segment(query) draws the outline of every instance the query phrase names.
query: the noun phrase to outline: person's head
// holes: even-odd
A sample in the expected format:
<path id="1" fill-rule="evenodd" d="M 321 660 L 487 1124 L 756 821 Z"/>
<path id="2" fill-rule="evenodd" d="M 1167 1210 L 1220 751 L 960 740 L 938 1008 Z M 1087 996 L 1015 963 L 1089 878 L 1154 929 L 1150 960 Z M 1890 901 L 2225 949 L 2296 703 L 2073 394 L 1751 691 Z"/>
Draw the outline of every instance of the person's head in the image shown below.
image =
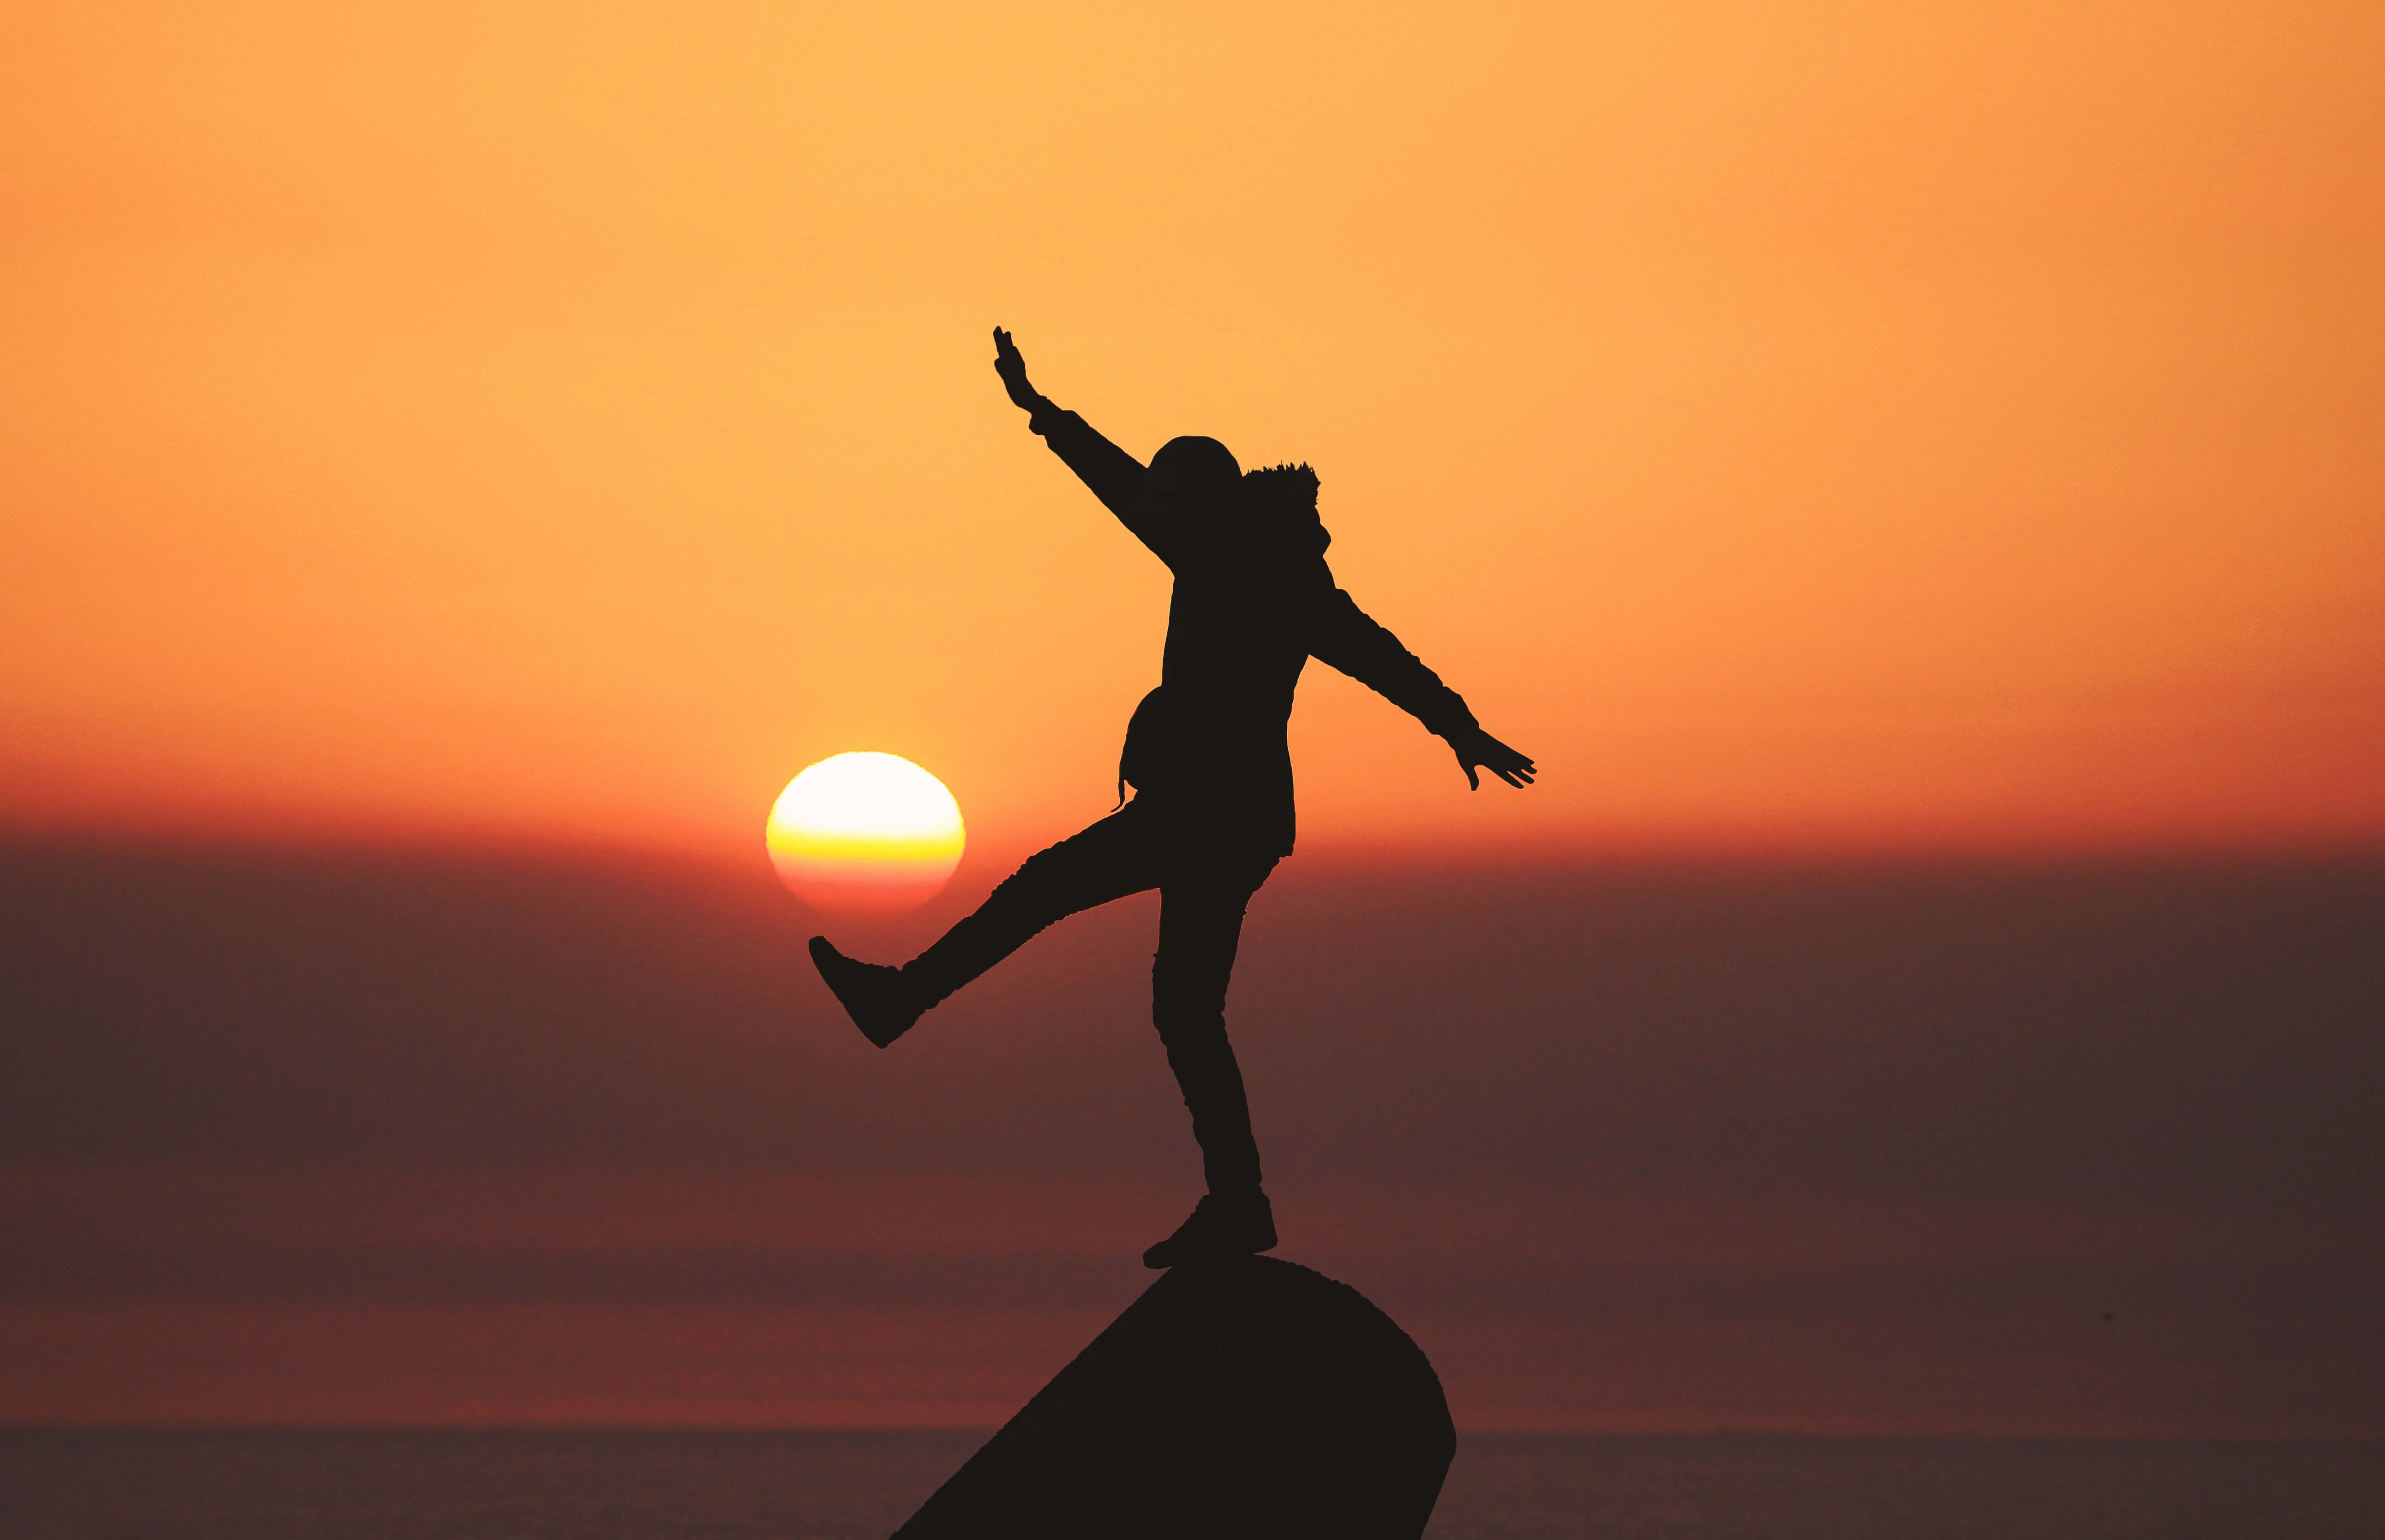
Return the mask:
<path id="1" fill-rule="evenodd" d="M 1186 436 L 1171 440 L 1155 454 L 1144 477 L 1144 495 L 1160 514 L 1173 514 L 1214 507 L 1235 492 L 1242 476 L 1238 463 L 1223 443 L 1206 437 Z"/>

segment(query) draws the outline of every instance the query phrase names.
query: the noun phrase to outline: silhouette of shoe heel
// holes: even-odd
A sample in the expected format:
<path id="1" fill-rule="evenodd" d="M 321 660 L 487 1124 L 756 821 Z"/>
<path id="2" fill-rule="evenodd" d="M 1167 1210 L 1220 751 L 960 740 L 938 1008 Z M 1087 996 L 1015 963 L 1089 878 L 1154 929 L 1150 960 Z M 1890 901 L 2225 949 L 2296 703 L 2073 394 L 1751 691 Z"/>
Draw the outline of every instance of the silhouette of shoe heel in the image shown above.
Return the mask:
<path id="1" fill-rule="evenodd" d="M 1205 1194 L 1185 1222 L 1172 1235 L 1145 1250 L 1142 1261 L 1148 1269 L 1166 1269 L 1185 1263 L 1250 1255 L 1269 1250 L 1279 1243 L 1270 1203 L 1262 1191 L 1242 1195 Z"/>
<path id="2" fill-rule="evenodd" d="M 810 955 L 822 978 L 858 1029 L 872 1043 L 882 1049 L 908 1030 L 925 1011 L 916 1001 L 899 968 L 862 962 L 841 954 L 824 937 L 815 936 L 809 943 Z"/>

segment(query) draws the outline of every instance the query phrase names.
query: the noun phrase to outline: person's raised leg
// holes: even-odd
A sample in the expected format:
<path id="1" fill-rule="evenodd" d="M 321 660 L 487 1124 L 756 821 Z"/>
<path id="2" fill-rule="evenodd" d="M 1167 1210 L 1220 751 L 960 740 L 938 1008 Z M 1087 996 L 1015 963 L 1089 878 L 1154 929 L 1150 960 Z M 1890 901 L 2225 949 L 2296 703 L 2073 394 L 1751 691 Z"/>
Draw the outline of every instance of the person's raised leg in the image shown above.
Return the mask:
<path id="1" fill-rule="evenodd" d="M 1160 941 L 1155 961 L 1153 1017 L 1192 1119 L 1208 1191 L 1179 1230 L 1145 1252 L 1145 1264 L 1158 1269 L 1207 1257 L 1244 1255 L 1272 1248 L 1277 1237 L 1267 1196 L 1242 1077 L 1225 1028 L 1224 1008 L 1247 904 L 1274 864 L 1273 859 L 1224 852 L 1198 852 L 1174 864 L 1162 887 Z"/>
<path id="2" fill-rule="evenodd" d="M 912 962 L 900 967 L 867 963 L 846 957 L 822 937 L 813 938 L 809 950 L 823 978 L 864 1035 L 880 1047 L 888 1046 L 935 1004 L 989 969 L 1048 925 L 1069 914 L 1156 886 L 1156 868 L 1145 817 L 1131 805 L 1031 857 L 980 905 Z"/>

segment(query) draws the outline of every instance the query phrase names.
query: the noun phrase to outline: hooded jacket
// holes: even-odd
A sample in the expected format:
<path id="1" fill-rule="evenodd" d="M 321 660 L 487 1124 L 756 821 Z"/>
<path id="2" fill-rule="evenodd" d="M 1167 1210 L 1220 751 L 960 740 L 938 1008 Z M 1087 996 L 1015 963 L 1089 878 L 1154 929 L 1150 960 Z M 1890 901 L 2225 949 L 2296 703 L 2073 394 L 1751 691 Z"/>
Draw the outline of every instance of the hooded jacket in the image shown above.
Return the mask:
<path id="1" fill-rule="evenodd" d="M 1169 525 L 1143 500 L 1144 466 L 1071 413 L 1043 403 L 1030 425 L 1111 512 L 1169 567 L 1174 579 L 1160 685 L 1136 708 L 1121 758 L 1120 778 L 1149 802 L 1224 834 L 1247 836 L 1276 855 L 1290 854 L 1295 839 L 1294 788 L 1286 733 L 1299 676 L 1311 656 L 1365 683 L 1444 737 L 1476 724 L 1463 699 L 1337 587 L 1323 555 L 1331 540 L 1317 515 L 1318 478 L 1305 465 L 1247 472 L 1235 494 Z"/>

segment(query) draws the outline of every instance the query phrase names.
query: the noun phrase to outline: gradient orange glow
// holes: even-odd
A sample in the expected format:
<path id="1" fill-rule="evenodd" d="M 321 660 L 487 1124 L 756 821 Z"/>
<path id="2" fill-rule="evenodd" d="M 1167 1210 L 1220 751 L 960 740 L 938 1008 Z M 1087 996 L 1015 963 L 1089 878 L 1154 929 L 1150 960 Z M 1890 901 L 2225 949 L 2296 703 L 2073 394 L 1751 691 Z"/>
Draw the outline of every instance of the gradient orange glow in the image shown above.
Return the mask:
<path id="1" fill-rule="evenodd" d="M 20 6 L 0 68 L 0 805 L 17 825 L 619 838 L 752 860 L 751 824 L 791 765 L 866 741 L 944 768 L 982 840 L 1008 851 L 1067 833 L 1107 806 L 1119 728 L 1156 671 L 1166 578 L 1026 432 L 990 370 L 989 328 L 1014 327 L 1040 386 L 1140 453 L 1181 430 L 1318 466 L 1342 579 L 1547 773 L 1530 794 L 1466 793 L 1438 746 L 1358 688 L 1318 669 L 1294 725 L 1309 842 L 1443 849 L 2241 846 L 2375 841 L 2385 829 L 2385 14 L 2372 4 L 1809 4 L 1080 6 L 331 7 L 257 0 L 215 6 Z"/>
<path id="2" fill-rule="evenodd" d="M 950 878 L 965 850 L 965 827 L 958 807 L 947 789 L 929 772 L 897 756 L 868 751 L 847 751 L 811 765 L 791 782 L 773 805 L 766 826 L 766 847 L 785 886 L 815 907 L 832 912 L 880 914 L 905 913 L 933 898 Z"/>
<path id="3" fill-rule="evenodd" d="M 991 328 L 1014 329 L 1036 384 L 1139 455 L 1182 432 L 1317 468 L 1338 578 L 1542 770 L 1532 789 L 1469 791 L 1445 747 L 1358 684 L 1313 666 L 1292 721 L 1302 845 L 1251 905 L 1231 1013 L 1289 1256 L 1364 1287 L 1433 1353 L 1464 1427 L 2349 1436 L 2385 1433 L 2380 1006 L 2385 988 L 2385 8 L 2372 0 L 1600 0 L 828 5 L 37 0 L 8 6 L 0 71 L 0 1422 L 984 1424 L 1005 1415 L 1144 1284 L 1137 1252 L 1183 1214 L 1200 1168 L 1150 1015 L 1154 894 L 1056 925 L 883 1053 L 855 1033 L 802 950 L 815 928 L 879 961 L 916 954 L 1025 853 L 1109 811 L 1127 716 L 1158 677 L 1168 578 L 1029 431 L 992 371 Z M 862 744 L 931 769 L 969 817 L 956 879 L 910 914 L 821 925 L 780 888 L 754 837 L 792 772 Z"/>

